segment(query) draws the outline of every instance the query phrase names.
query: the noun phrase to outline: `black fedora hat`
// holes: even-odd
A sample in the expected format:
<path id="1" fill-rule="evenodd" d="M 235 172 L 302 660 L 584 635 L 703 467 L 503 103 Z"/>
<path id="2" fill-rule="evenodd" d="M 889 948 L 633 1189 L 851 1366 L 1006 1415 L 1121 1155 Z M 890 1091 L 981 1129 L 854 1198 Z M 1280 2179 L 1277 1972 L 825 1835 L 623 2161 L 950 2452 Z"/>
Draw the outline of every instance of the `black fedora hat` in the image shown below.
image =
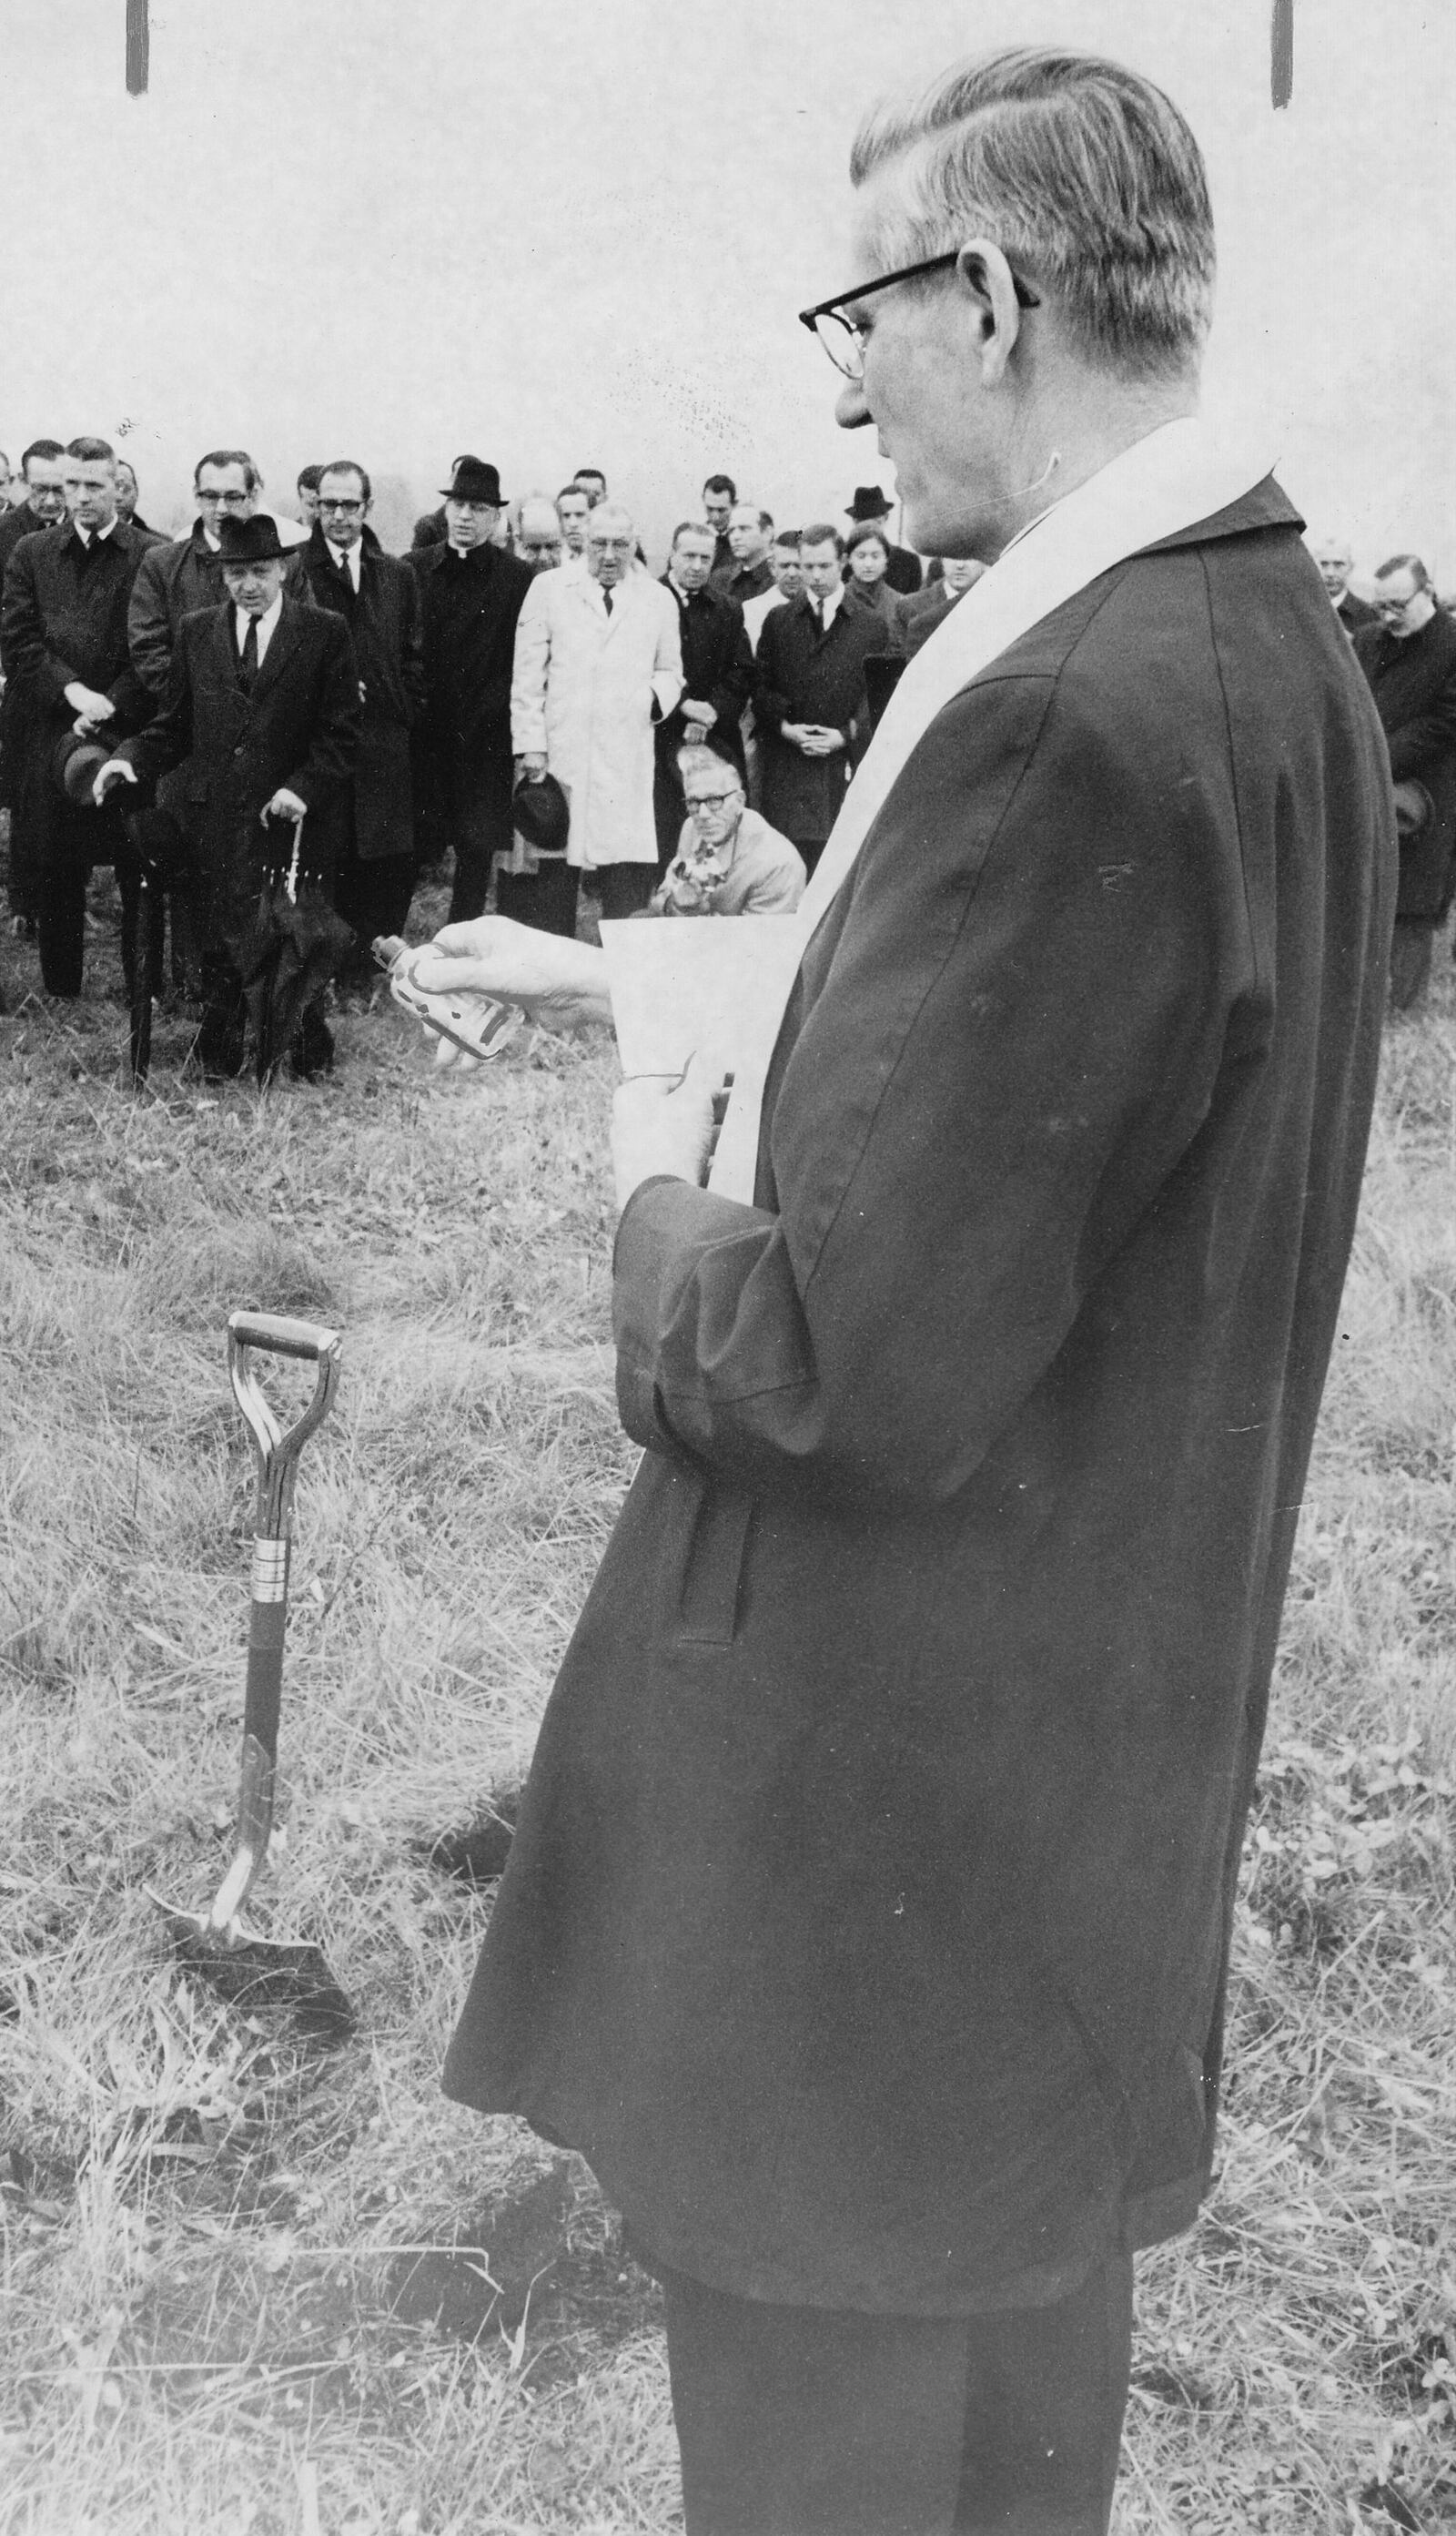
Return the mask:
<path id="1" fill-rule="evenodd" d="M 512 803 L 512 826 L 537 853 L 554 855 L 565 851 L 569 833 L 569 806 L 564 791 L 556 778 L 546 774 L 538 780 L 522 780 L 514 793 Z"/>
<path id="2" fill-rule="evenodd" d="M 93 789 L 96 774 L 114 753 L 115 748 L 69 731 L 56 745 L 52 762 L 53 775 L 62 792 L 77 807 L 95 807 Z"/>
<path id="3" fill-rule="evenodd" d="M 241 566 L 267 560 L 285 560 L 287 551 L 281 541 L 276 521 L 265 513 L 242 519 L 223 518 L 219 522 L 218 534 L 222 565 Z"/>
<path id="4" fill-rule="evenodd" d="M 848 516 L 856 523 L 868 521 L 880 522 L 889 516 L 893 508 L 892 502 L 878 486 L 861 485 L 855 488 L 853 500 L 848 509 Z"/>
<path id="5" fill-rule="evenodd" d="M 454 464 L 452 484 L 444 490 L 444 498 L 468 502 L 476 502 L 501 507 L 504 501 L 496 466 L 469 455 L 458 457 Z"/>

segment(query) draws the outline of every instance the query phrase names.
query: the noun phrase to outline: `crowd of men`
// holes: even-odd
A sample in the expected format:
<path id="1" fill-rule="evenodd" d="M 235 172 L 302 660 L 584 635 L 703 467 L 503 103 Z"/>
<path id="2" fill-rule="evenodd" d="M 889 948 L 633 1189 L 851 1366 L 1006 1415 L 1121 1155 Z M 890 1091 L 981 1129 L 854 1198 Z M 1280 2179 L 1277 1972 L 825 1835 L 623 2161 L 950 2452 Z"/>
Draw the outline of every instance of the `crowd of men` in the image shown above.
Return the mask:
<path id="1" fill-rule="evenodd" d="M 239 951 L 261 891 L 302 868 L 347 926 L 351 947 L 333 956 L 337 995 L 370 988 L 372 939 L 403 931 L 420 873 L 449 870 L 451 921 L 497 912 L 564 935 L 576 931 L 584 884 L 606 918 L 780 911 L 797 904 L 897 676 L 983 570 L 975 561 L 922 559 L 891 539 L 884 491 L 858 486 L 843 519 L 788 528 L 719 472 L 675 530 L 661 577 L 649 570 L 632 517 L 596 468 L 583 468 L 558 491 L 506 498 L 495 466 L 464 452 L 405 557 L 386 553 L 371 524 L 372 480 L 354 459 L 305 467 L 297 478 L 297 522 L 265 510 L 261 472 L 243 449 L 209 450 L 194 468 L 195 518 L 186 537 L 168 540 L 140 519 L 136 473 L 101 437 L 32 441 L 0 521 L 0 796 L 8 807 L 11 926 L 36 942 L 43 991 L 72 998 L 83 986 L 89 875 L 112 863 L 121 892 L 123 960 L 132 981 L 140 876 L 164 869 L 171 906 L 171 984 L 200 1007 L 196 1055 L 210 1073 L 240 1072 L 250 1037 Z M 1403 1008 L 1420 998 L 1456 875 L 1456 629 L 1419 556 L 1396 554 L 1373 576 L 1374 604 L 1356 599 L 1343 541 L 1315 545 L 1324 584 L 1371 685 L 1390 748 L 1403 855 L 1391 996 Z M 294 1070 L 312 1075 L 331 1064 L 326 965 L 290 1051 Z"/>

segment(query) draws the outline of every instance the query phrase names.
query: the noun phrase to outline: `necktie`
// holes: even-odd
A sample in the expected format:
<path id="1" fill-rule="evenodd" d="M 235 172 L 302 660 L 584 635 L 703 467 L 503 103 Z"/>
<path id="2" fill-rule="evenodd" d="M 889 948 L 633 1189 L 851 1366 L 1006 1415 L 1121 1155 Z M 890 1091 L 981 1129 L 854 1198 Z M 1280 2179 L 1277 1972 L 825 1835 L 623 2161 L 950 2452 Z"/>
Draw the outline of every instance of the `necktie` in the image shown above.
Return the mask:
<path id="1" fill-rule="evenodd" d="M 354 587 L 349 550 L 341 550 L 339 557 L 339 569 L 345 582 L 352 593 Z"/>
<path id="2" fill-rule="evenodd" d="M 822 634 L 824 630 L 824 603 L 815 600 L 810 602 L 818 632 Z"/>
<path id="3" fill-rule="evenodd" d="M 250 616 L 240 658 L 241 684 L 246 693 L 251 693 L 256 680 L 259 666 L 258 633 L 257 618 Z"/>
<path id="4" fill-rule="evenodd" d="M 604 589 L 602 593 L 604 609 L 609 618 L 612 611 L 613 602 L 610 591 Z"/>

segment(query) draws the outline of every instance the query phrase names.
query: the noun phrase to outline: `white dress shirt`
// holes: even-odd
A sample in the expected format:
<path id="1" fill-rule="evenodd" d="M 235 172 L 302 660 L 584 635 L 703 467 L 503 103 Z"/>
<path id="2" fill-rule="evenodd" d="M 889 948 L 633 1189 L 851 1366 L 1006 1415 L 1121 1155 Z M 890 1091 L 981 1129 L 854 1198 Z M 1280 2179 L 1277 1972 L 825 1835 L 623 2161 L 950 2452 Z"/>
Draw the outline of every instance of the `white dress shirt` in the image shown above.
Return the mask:
<path id="1" fill-rule="evenodd" d="M 260 669 L 281 616 L 284 596 L 281 590 L 269 608 L 257 621 L 257 657 Z M 235 637 L 239 656 L 242 651 L 251 619 L 245 608 L 235 607 Z"/>

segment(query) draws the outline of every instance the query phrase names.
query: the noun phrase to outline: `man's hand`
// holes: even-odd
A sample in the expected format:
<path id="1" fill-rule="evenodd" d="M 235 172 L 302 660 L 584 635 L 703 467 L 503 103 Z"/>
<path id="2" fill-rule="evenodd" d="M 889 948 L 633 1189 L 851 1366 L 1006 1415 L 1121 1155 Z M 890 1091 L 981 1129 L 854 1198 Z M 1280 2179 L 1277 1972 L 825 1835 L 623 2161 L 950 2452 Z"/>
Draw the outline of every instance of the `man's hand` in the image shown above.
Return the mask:
<path id="1" fill-rule="evenodd" d="M 714 1086 L 707 1071 L 693 1058 L 679 1083 L 653 1077 L 628 1078 L 614 1094 L 611 1143 L 618 1208 L 624 1208 L 635 1189 L 650 1177 L 666 1174 L 700 1186 L 705 1176 L 715 1132 Z"/>
<path id="2" fill-rule="evenodd" d="M 680 708 L 686 724 L 700 726 L 705 732 L 718 719 L 716 709 L 704 701 L 683 699 Z"/>
<path id="3" fill-rule="evenodd" d="M 262 823 L 274 818 L 285 820 L 295 825 L 303 821 L 307 813 L 307 805 L 295 792 L 282 785 L 271 797 L 260 814 Z"/>
<path id="4" fill-rule="evenodd" d="M 118 782 L 123 780 L 132 785 L 138 781 L 134 770 L 127 761 L 119 759 L 113 759 L 105 762 L 97 772 L 92 789 L 94 804 L 98 808 L 102 805 L 107 792 Z"/>
<path id="5" fill-rule="evenodd" d="M 824 757 L 843 750 L 845 743 L 843 733 L 833 727 L 811 725 L 802 727 L 803 734 L 800 744 L 803 753 L 812 757 Z"/>
<path id="6" fill-rule="evenodd" d="M 530 752 L 521 754 L 515 761 L 518 776 L 532 783 L 541 781 L 547 769 L 547 759 L 544 753 Z"/>
<path id="7" fill-rule="evenodd" d="M 447 926 L 411 962 L 411 971 L 420 986 L 431 992 L 476 991 L 521 1006 L 531 1019 L 564 1029 L 579 1029 L 588 1023 L 611 1021 L 604 955 L 599 948 L 496 917 L 487 917 Z M 438 1064 L 480 1062 L 442 1039 L 435 1054 Z"/>
<path id="8" fill-rule="evenodd" d="M 103 723 L 113 718 L 115 710 L 112 700 L 102 692 L 91 689 L 81 680 L 69 682 L 64 691 L 65 700 L 71 705 L 77 716 L 76 729 L 81 736 L 88 736 Z"/>

